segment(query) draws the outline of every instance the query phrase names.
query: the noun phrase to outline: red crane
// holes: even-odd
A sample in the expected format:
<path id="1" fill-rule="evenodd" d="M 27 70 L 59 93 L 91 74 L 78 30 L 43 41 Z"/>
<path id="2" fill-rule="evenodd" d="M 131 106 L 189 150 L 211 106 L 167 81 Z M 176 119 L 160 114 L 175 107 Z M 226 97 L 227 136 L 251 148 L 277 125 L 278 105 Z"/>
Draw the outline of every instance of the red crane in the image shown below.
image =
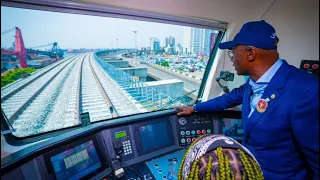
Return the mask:
<path id="1" fill-rule="evenodd" d="M 25 47 L 24 44 L 22 36 L 21 31 L 18 27 L 15 27 L 15 46 L 14 51 L 4 50 L 6 49 L 1 49 L 1 54 L 14 55 L 16 55 L 18 60 L 19 60 L 20 66 L 22 68 L 28 68 L 26 58 L 27 52 Z M 8 30 L 7 32 L 9 32 Z M 3 36 L 3 33 L 2 34 Z"/>

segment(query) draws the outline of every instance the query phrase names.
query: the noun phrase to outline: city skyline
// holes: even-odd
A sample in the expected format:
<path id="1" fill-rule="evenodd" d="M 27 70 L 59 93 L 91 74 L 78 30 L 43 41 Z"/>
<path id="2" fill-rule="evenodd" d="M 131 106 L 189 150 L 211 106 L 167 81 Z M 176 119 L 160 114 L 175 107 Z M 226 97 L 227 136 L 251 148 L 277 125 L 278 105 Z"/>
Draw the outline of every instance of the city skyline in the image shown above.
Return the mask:
<path id="1" fill-rule="evenodd" d="M 137 48 L 146 47 L 150 46 L 150 38 L 155 37 L 159 38 L 161 47 L 165 44 L 165 38 L 171 36 L 175 38 L 177 43 L 182 44 L 183 30 L 183 26 L 150 22 L 102 17 L 74 14 L 51 12 L 7 7 L 1 6 L 1 32 L 5 31 L 14 27 L 19 27 L 21 30 L 25 46 L 27 48 L 44 45 L 55 42 L 58 42 L 59 47 L 65 49 L 71 48 L 75 49 L 86 48 L 90 49 L 105 48 L 116 48 L 117 44 L 119 48 L 134 48 L 135 46 L 134 33 L 131 31 L 137 31 Z M 1 41 L 2 47 L 10 48 L 14 40 L 14 31 L 1 36 Z"/>

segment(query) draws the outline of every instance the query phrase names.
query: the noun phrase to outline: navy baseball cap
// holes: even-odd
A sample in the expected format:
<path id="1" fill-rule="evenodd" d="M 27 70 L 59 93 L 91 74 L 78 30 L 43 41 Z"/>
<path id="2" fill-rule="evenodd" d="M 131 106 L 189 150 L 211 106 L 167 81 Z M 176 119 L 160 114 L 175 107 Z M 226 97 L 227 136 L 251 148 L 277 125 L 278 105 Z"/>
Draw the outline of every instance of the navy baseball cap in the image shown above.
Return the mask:
<path id="1" fill-rule="evenodd" d="M 269 50 L 276 50 L 277 48 L 278 37 L 276 36 L 276 32 L 274 28 L 269 24 L 263 20 L 259 21 L 254 21 L 244 24 L 232 41 L 224 42 L 219 44 L 219 48 L 222 49 L 232 49 L 238 45 L 255 46 L 253 47 Z"/>

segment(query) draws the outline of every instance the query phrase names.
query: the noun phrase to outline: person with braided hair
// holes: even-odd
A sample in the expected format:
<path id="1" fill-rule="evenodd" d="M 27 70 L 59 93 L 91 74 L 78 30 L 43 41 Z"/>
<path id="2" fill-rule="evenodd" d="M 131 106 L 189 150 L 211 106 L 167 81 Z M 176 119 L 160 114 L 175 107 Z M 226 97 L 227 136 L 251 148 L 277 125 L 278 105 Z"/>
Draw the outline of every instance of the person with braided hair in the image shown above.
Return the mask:
<path id="1" fill-rule="evenodd" d="M 199 137 L 190 145 L 185 154 L 180 165 L 178 175 L 178 180 L 264 180 L 263 174 L 259 164 L 251 152 L 232 138 L 220 135 L 204 135 Z"/>
<path id="2" fill-rule="evenodd" d="M 219 49 L 229 49 L 228 54 L 237 74 L 249 77 L 244 84 L 223 95 L 204 102 L 200 102 L 191 106 L 186 106 L 174 107 L 179 110 L 178 115 L 189 115 L 194 112 L 201 113 L 208 113 L 216 111 L 223 110 L 237 106 L 242 104 L 242 124 L 243 132 L 242 145 L 249 149 L 256 158 L 261 166 L 265 180 L 319 180 L 319 86 L 319 77 L 308 73 L 288 64 L 285 60 L 279 57 L 278 46 L 279 39 L 274 28 L 264 20 L 247 22 L 243 25 L 232 41 L 219 43 Z"/>

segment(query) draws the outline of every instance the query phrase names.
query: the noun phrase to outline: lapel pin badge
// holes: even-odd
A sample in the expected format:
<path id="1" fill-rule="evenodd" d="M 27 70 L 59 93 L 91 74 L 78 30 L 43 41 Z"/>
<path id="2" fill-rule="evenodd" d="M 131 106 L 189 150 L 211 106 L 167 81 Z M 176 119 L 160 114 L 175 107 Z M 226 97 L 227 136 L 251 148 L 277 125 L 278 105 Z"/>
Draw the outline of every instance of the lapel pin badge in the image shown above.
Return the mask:
<path id="1" fill-rule="evenodd" d="M 273 99 L 275 98 L 275 94 L 272 94 L 270 98 Z"/>
<path id="2" fill-rule="evenodd" d="M 260 99 L 257 104 L 256 107 L 257 111 L 261 113 L 265 112 L 268 106 L 268 102 L 271 101 L 267 98 L 268 99 Z"/>

